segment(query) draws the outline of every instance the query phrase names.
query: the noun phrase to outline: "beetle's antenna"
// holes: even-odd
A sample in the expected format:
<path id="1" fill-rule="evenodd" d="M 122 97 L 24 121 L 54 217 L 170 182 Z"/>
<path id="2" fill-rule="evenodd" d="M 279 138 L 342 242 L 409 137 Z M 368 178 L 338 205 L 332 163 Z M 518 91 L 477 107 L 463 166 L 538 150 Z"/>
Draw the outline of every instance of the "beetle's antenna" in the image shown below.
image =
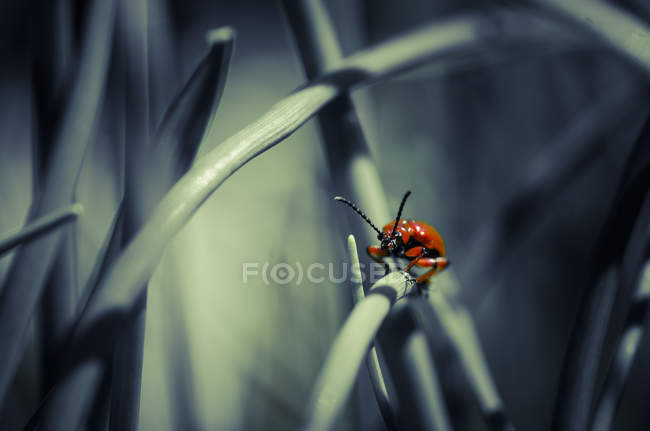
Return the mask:
<path id="1" fill-rule="evenodd" d="M 350 207 L 362 217 L 379 235 L 382 235 L 382 233 L 371 221 L 368 216 L 355 205 L 351 202 L 343 197 L 338 196 L 334 198 L 334 200 L 342 202 Z"/>
<path id="2" fill-rule="evenodd" d="M 395 222 L 395 224 L 391 233 L 391 237 L 395 236 L 394 235 L 400 219 L 405 203 L 407 199 L 411 193 L 411 191 L 410 190 L 405 193 L 405 194 L 401 202 L 397 216 Z"/>

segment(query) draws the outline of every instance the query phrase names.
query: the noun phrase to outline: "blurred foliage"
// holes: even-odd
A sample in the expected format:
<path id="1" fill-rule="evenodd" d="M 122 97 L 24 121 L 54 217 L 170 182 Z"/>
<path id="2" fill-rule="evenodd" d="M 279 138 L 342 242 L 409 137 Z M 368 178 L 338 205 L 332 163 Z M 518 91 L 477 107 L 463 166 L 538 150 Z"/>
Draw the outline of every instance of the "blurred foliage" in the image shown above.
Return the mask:
<path id="1" fill-rule="evenodd" d="M 242 284 L 242 266 L 244 262 L 340 263 L 344 258 L 345 225 L 330 207 L 335 191 L 313 121 L 282 144 L 240 170 L 209 199 L 168 248 L 151 281 L 147 309 L 140 430 L 180 428 L 175 419 L 179 391 L 191 390 L 199 416 L 195 425 L 207 429 L 295 429 L 302 420 L 302 408 L 332 340 L 351 305 L 350 289 L 343 285 L 266 286 L 259 277 Z M 573 49 L 556 52 L 525 52 L 495 63 L 487 62 L 441 77 L 424 70 L 353 93 L 353 99 L 392 208 L 408 187 L 415 192 L 404 216 L 428 221 L 444 235 L 450 257 L 467 289 L 484 281 L 470 270 L 474 262 L 463 259 L 482 247 L 476 240 L 481 227 L 491 220 L 526 176 L 535 159 L 608 91 L 647 94 L 647 81 L 619 58 L 601 49 Z M 565 352 L 593 262 L 591 258 L 631 149 L 648 112 L 638 109 L 606 138 L 606 149 L 539 213 L 538 221 L 518 241 L 490 251 L 495 263 L 490 267 L 488 296 L 473 312 L 485 354 L 511 420 L 521 430 L 549 430 Z M 213 128 L 214 144 L 233 134 L 305 80 L 279 4 L 263 1 L 149 0 L 150 130 L 156 129 L 174 95 L 205 53 L 205 32 L 228 24 L 239 31 L 229 77 Z M 47 50 L 34 44 L 29 28 L 46 20 L 48 0 L 0 3 L 0 202 L 0 233 L 23 224 L 31 204 L 35 164 L 30 142 L 38 138 L 32 70 Z M 77 226 L 78 276 L 81 286 L 87 281 L 122 198 L 125 149 L 119 97 L 121 66 L 113 56 L 106 95 L 79 177 L 75 197 L 86 209 Z M 485 2 L 371 1 L 327 1 L 345 54 L 453 12 L 486 8 Z M 42 392 L 38 326 L 32 321 L 31 340 L 0 422 L 1 429 L 21 428 L 37 406 Z M 615 429 L 643 429 L 650 426 L 644 401 L 650 398 L 650 345 L 646 329 L 615 422 Z M 477 415 L 457 388 L 467 384 L 453 355 L 443 350 L 440 359 L 450 415 L 458 429 L 473 429 Z M 382 429 L 379 411 L 366 405 L 364 418 L 357 415 L 359 400 L 354 398 L 340 429 Z M 78 51 L 86 1 L 73 1 L 72 46 Z M 648 22 L 650 10 L 643 0 L 625 0 L 618 3 Z M 189 388 L 181 389 L 172 361 L 187 361 Z M 189 348 L 177 357 L 171 355 L 180 337 Z M 0 258 L 0 277 L 5 276 L 12 254 Z M 360 383 L 362 399 L 372 396 L 364 374 Z M 212 148 L 198 148 L 199 157 Z"/>

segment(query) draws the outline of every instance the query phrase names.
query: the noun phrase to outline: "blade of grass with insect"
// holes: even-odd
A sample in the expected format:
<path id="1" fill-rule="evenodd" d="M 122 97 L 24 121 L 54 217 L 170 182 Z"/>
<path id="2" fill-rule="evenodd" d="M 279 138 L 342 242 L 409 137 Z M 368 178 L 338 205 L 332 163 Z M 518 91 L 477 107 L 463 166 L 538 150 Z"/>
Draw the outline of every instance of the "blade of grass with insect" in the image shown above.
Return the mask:
<path id="1" fill-rule="evenodd" d="M 443 59 L 450 51 L 487 44 L 480 21 L 471 16 L 460 16 L 430 25 L 365 50 L 343 60 L 341 64 L 315 82 L 299 89 L 275 105 L 263 116 L 223 142 L 196 163 L 172 188 L 159 203 L 148 222 L 141 229 L 109 271 L 90 300 L 76 326 L 74 339 L 78 340 L 96 322 L 106 316 L 128 310 L 135 304 L 158 261 L 165 246 L 221 183 L 247 162 L 287 137 L 342 92 L 353 86 L 359 86 L 436 59 Z M 83 383 L 87 369 L 81 364 L 78 371 L 66 377 L 66 388 L 90 386 Z M 57 399 L 63 391 L 59 390 L 51 399 Z M 209 133 L 203 140 L 212 139 Z M 55 409 L 49 409 L 56 418 Z"/>
<path id="2" fill-rule="evenodd" d="M 650 151 L 646 149 L 650 130 L 650 122 L 648 122 L 628 158 L 626 167 L 618 191 L 599 237 L 592 261 L 594 272 L 590 277 L 582 299 L 565 358 L 555 410 L 553 428 L 561 430 L 583 430 L 587 428 L 592 407 L 594 391 L 598 386 L 596 381 L 600 364 L 610 355 L 602 351 L 609 328 L 618 326 L 615 321 L 624 320 L 626 313 L 614 313 L 614 309 L 621 308 L 620 298 L 631 298 L 630 286 L 619 287 L 618 275 L 621 271 L 620 263 L 627 249 L 636 250 L 634 259 L 640 265 L 645 239 L 644 235 L 633 236 L 633 229 L 644 229 L 646 225 L 636 223 L 641 217 L 645 219 L 650 208 L 643 203 L 647 191 L 650 187 Z M 634 244 L 643 242 L 641 247 Z"/>
<path id="3" fill-rule="evenodd" d="M 31 217 L 43 215 L 71 202 L 73 190 L 86 147 L 90 139 L 96 114 L 102 98 L 109 54 L 113 20 L 113 1 L 96 1 L 91 5 L 85 33 L 87 36 L 83 44 L 79 71 L 67 106 L 55 139 L 55 149 L 50 162 L 42 194 L 30 212 Z M 42 293 L 46 275 L 58 246 L 60 237 L 56 233 L 21 248 L 13 260 L 0 295 L 0 339 L 5 340 L 4 354 L 0 356 L 0 404 L 2 404 L 24 348 L 27 327 Z"/>
<path id="4" fill-rule="evenodd" d="M 317 112 L 351 86 L 359 86 L 416 66 L 436 58 L 441 59 L 450 51 L 482 45 L 492 39 L 485 37 L 483 22 L 472 16 L 461 16 L 428 26 L 362 51 L 343 60 L 341 64 L 315 82 L 301 88 L 273 106 L 266 114 L 222 143 L 195 164 L 168 193 L 158 206 L 152 217 L 118 261 L 105 283 L 116 287 L 107 288 L 105 295 L 98 295 L 95 306 L 89 308 L 85 321 L 91 319 L 90 315 L 99 315 L 111 302 L 116 305 L 128 303 L 138 289 L 132 282 L 147 280 L 160 255 L 162 248 L 209 195 L 227 178 L 251 159 L 286 138 Z"/>
<path id="5" fill-rule="evenodd" d="M 284 0 L 283 5 L 308 79 L 314 79 L 325 70 L 340 61 L 343 57 L 332 21 L 321 0 Z M 336 101 L 319 112 L 317 118 L 321 135 L 331 161 L 334 148 L 344 148 L 362 157 L 368 157 L 368 148 L 357 116 L 348 94 L 342 94 Z M 380 412 L 389 431 L 397 429 L 388 394 L 375 347 L 371 346 L 367 359 L 367 366 L 373 390 Z M 360 281 L 354 297 L 355 304 L 363 299 L 363 286 Z M 353 256 L 350 241 L 355 242 L 351 235 L 348 240 L 349 258 L 358 260 L 355 244 Z M 381 188 L 379 181 L 375 187 Z M 383 195 L 383 191 L 379 190 L 379 194 Z M 372 165 L 366 165 L 370 170 Z M 375 177 L 379 177 L 375 170 Z"/>

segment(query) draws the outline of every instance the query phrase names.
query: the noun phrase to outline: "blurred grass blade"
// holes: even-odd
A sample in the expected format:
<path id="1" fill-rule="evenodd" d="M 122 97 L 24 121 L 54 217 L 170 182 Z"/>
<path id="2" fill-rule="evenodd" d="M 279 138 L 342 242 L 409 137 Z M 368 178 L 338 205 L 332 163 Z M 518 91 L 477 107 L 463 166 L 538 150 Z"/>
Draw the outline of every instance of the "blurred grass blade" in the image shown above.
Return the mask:
<path id="1" fill-rule="evenodd" d="M 160 136 L 164 136 L 163 144 L 152 147 L 149 158 L 142 168 L 142 178 L 155 178 L 156 183 L 154 187 L 148 188 L 151 183 L 141 179 L 130 188 L 130 192 L 137 195 L 140 199 L 131 200 L 131 205 L 139 207 L 130 215 L 138 219 L 131 221 L 134 230 L 144 222 L 150 209 L 149 201 L 163 195 L 167 186 L 173 184 L 174 180 L 187 169 L 199 145 L 201 136 L 199 132 L 207 128 L 216 110 L 223 87 L 232 49 L 234 33 L 229 28 L 209 33 L 208 41 L 212 47 L 175 101 L 166 118 L 170 121 L 162 123 Z M 121 429 L 128 426 L 137 426 L 137 406 L 140 400 L 135 387 L 140 380 L 141 370 L 141 351 L 135 347 L 141 345 L 144 326 L 144 308 L 138 312 L 132 311 L 132 325 L 120 339 L 121 347 L 117 347 L 114 374 L 113 393 L 120 394 L 119 399 L 111 408 L 112 413 L 111 424 Z M 122 203 L 110 231 L 88 283 L 85 304 L 89 301 L 97 283 L 113 260 L 112 256 L 117 256 L 122 244 L 128 241 L 121 227 L 124 219 L 127 215 L 123 209 L 126 202 Z M 181 160 L 169 158 L 169 153 L 176 154 L 179 147 L 184 147 L 185 158 Z M 86 396 L 92 396 L 94 384 L 82 387 Z M 72 400 L 80 394 L 70 394 Z M 208 99 L 206 95 L 213 95 L 214 99 Z M 195 103 L 202 104 L 198 108 Z"/>
<path id="2" fill-rule="evenodd" d="M 113 24 L 113 1 L 97 0 L 91 4 L 86 27 L 79 71 L 55 141 L 55 146 L 44 184 L 43 192 L 30 211 L 31 217 L 38 217 L 69 203 L 72 198 L 75 184 L 103 95 Z M 2 405 L 24 348 L 27 326 L 43 291 L 44 281 L 58 246 L 60 235 L 54 233 L 21 248 L 14 258 L 0 295 L 0 339 L 4 340 L 4 353 L 0 357 L 0 405 Z"/>
<path id="3" fill-rule="evenodd" d="M 283 0 L 284 10 L 288 19 L 308 79 L 313 79 L 326 70 L 341 61 L 343 54 L 331 19 L 322 1 L 318 0 Z"/>
<path id="4" fill-rule="evenodd" d="M 371 158 L 367 143 L 355 109 L 349 94 L 344 93 L 318 113 L 317 119 L 330 170 L 330 176 L 334 182 L 338 194 L 344 195 L 358 204 L 374 220 L 388 220 L 391 216 L 388 210 L 378 171 Z M 283 6 L 300 55 L 307 79 L 312 80 L 342 61 L 342 53 L 333 23 L 321 1 L 315 0 L 283 0 Z M 366 229 L 353 229 L 362 235 L 362 243 L 371 243 L 376 240 L 375 236 Z M 355 217 L 350 219 L 354 226 L 361 226 L 360 221 Z"/>
<path id="5" fill-rule="evenodd" d="M 154 151 L 162 172 L 173 172 L 170 185 L 189 169 L 202 140 L 211 127 L 225 85 L 236 34 L 230 26 L 208 32 L 207 38 L 210 46 L 210 51 L 198 66 L 182 90 L 175 98 L 165 114 L 154 142 Z"/>
<path id="6" fill-rule="evenodd" d="M 392 272 L 373 285 L 368 296 L 355 306 L 338 333 L 332 345 L 314 385 L 312 393 L 307 405 L 306 423 L 303 429 L 311 431 L 326 431 L 334 428 L 337 419 L 341 413 L 356 381 L 358 372 L 376 333 L 396 300 L 404 296 L 408 291 L 411 284 L 405 274 L 398 272 Z"/>
<path id="7" fill-rule="evenodd" d="M 34 220 L 30 222 L 19 230 L 5 233 L 0 238 L 0 255 L 4 254 L 16 246 L 30 242 L 49 232 L 77 219 L 83 213 L 83 206 L 78 203 L 56 210 Z"/>
<path id="8" fill-rule="evenodd" d="M 164 345 L 167 361 L 166 374 L 168 379 L 173 429 L 181 429 L 189 431 L 198 431 L 202 429 L 200 417 L 197 406 L 197 395 L 192 366 L 192 360 L 189 339 L 189 330 L 184 309 L 185 302 L 180 290 L 183 286 L 176 279 L 169 283 L 164 283 L 164 290 L 162 297 L 167 318 L 163 320 L 163 331 L 166 335 Z"/>
<path id="9" fill-rule="evenodd" d="M 567 190 L 567 185 L 575 182 L 578 174 L 585 171 L 610 150 L 608 138 L 616 133 L 638 130 L 640 121 L 647 113 L 647 104 L 637 90 L 617 86 L 614 90 L 606 92 L 601 98 L 567 127 L 524 171 L 526 176 L 514 193 L 507 198 L 499 212 L 480 228 L 473 243 L 478 245 L 470 248 L 467 260 L 476 263 L 462 268 L 459 275 L 464 285 L 471 285 L 475 288 L 461 291 L 461 302 L 473 308 L 478 307 L 492 285 L 493 277 L 497 275 L 493 268 L 501 266 L 510 255 L 506 252 L 495 253 L 494 250 L 510 250 L 514 247 L 508 246 L 517 242 L 533 224 L 539 223 L 543 220 L 551 202 Z"/>
<path id="10" fill-rule="evenodd" d="M 366 364 L 373 390 L 378 406 L 386 427 L 389 431 L 398 429 L 396 420 L 381 369 L 377 352 L 373 342 L 368 352 L 366 358 Z M 352 280 L 358 280 L 353 292 L 354 304 L 357 305 L 365 298 L 365 294 L 362 281 L 361 266 L 358 256 L 356 242 L 353 235 L 349 235 L 347 243 L 348 247 L 348 255 L 350 260 Z"/>
<path id="11" fill-rule="evenodd" d="M 611 3 L 598 0 L 532 0 L 533 4 L 556 13 L 596 35 L 619 54 L 638 66 L 650 77 L 650 28 L 641 19 Z"/>
<path id="12" fill-rule="evenodd" d="M 32 80 L 34 101 L 34 109 L 36 129 L 32 140 L 33 182 L 33 195 L 38 196 L 41 192 L 54 145 L 53 138 L 53 132 L 56 128 L 56 124 L 60 121 L 60 113 L 67 103 L 65 91 L 68 86 L 73 64 L 73 4 L 68 0 L 52 0 L 47 2 L 39 1 L 33 1 L 34 5 L 40 12 L 32 21 L 32 28 L 33 39 L 31 49 L 35 52 L 33 60 Z"/>
<path id="13" fill-rule="evenodd" d="M 150 124 L 149 113 L 149 81 L 148 44 L 149 27 L 148 22 L 148 0 L 120 0 L 117 7 L 116 30 L 118 45 L 116 58 L 123 80 L 123 112 L 125 148 L 125 187 L 123 201 L 120 209 L 124 212 L 122 228 L 122 241 L 129 241 L 139 227 L 143 209 L 139 204 L 143 191 L 139 188 L 140 180 L 143 174 L 143 165 L 149 157 L 150 148 L 149 135 Z M 124 324 L 124 328 L 115 343 L 113 355 L 111 376 L 109 429 L 130 431 L 137 429 L 140 403 L 141 381 L 141 372 L 143 353 L 146 298 L 140 310 L 135 311 L 133 318 Z M 67 403 L 72 404 L 74 398 L 93 396 L 93 392 L 87 392 L 85 387 L 83 393 L 70 395 L 72 399 Z"/>
<path id="14" fill-rule="evenodd" d="M 149 28 L 149 40 L 148 51 L 150 72 L 149 76 L 150 88 L 149 94 L 150 98 L 150 124 L 151 130 L 155 130 L 176 91 L 176 85 L 179 81 L 181 66 L 179 61 L 170 61 L 170 58 L 178 58 L 180 51 L 179 43 L 180 35 L 172 24 L 174 20 L 170 2 L 166 0 L 149 0 L 148 16 Z"/>
<path id="15" fill-rule="evenodd" d="M 164 118 L 161 133 L 153 147 L 139 150 L 142 156 L 136 163 L 127 163 L 139 176 L 134 175 L 127 179 L 128 186 L 126 207 L 131 209 L 125 217 L 130 228 L 125 237 L 125 241 L 130 240 L 132 235 L 146 220 L 153 206 L 189 167 L 206 128 L 214 117 L 223 89 L 232 51 L 234 33 L 229 27 L 208 33 L 208 43 L 212 46 L 205 59 L 201 62 L 183 90 L 177 97 Z M 110 429 L 121 430 L 136 430 L 138 423 L 146 315 L 146 300 L 141 310 L 134 312 L 133 319 L 127 323 L 127 328 L 117 341 L 113 361 L 113 378 Z M 133 142 L 130 148 L 138 144 L 138 136 L 129 136 L 128 140 Z M 128 58 L 134 57 L 129 53 Z M 146 38 L 141 43 L 146 43 Z"/>
<path id="16" fill-rule="evenodd" d="M 85 286 L 82 291 L 78 306 L 80 314 L 87 304 L 90 298 L 93 294 L 99 282 L 109 268 L 111 263 L 117 258 L 121 249 L 122 239 L 122 219 L 124 216 L 120 205 L 117 210 L 101 246 L 99 250 L 92 269 Z"/>
<path id="17" fill-rule="evenodd" d="M 592 403 L 593 391 L 598 388 L 597 379 L 600 365 L 610 357 L 608 338 L 616 340 L 626 315 L 626 311 L 633 297 L 635 283 L 620 283 L 615 273 L 624 279 L 630 273 L 638 274 L 644 257 L 646 241 L 645 229 L 650 223 L 650 196 L 645 196 L 650 188 L 650 151 L 648 147 L 650 136 L 650 121 L 646 121 L 645 127 L 628 158 L 620 186 L 598 239 L 592 260 L 593 273 L 582 297 L 578 311 L 578 317 L 572 332 L 567 352 L 565 356 L 560 386 L 555 405 L 554 430 L 585 430 L 588 426 Z"/>
<path id="18" fill-rule="evenodd" d="M 416 388 L 418 409 L 424 418 L 423 423 L 426 429 L 433 431 L 448 431 L 452 429 L 446 410 L 446 407 L 435 368 L 431 359 L 431 355 L 425 335 L 422 331 L 414 331 L 408 338 L 404 347 L 405 366 L 411 379 L 409 383 L 411 387 Z"/>
<path id="19" fill-rule="evenodd" d="M 611 429 L 617 409 L 623 394 L 624 389 L 629 377 L 630 370 L 635 359 L 647 324 L 648 307 L 650 299 L 650 261 L 646 260 L 638 281 L 637 291 L 627 319 L 625 328 L 619 343 L 617 352 L 610 367 L 601 396 L 596 408 L 591 431 L 606 431 Z"/>
<path id="20" fill-rule="evenodd" d="M 440 385 L 440 381 L 433 359 L 430 346 L 425 337 L 425 333 L 417 327 L 412 310 L 411 304 L 414 299 L 409 297 L 408 300 L 397 304 L 392 310 L 378 334 L 377 341 L 394 382 L 399 382 L 395 387 L 399 407 L 398 418 L 401 429 L 408 430 L 414 429 L 432 431 L 441 429 L 450 431 L 451 425 Z"/>
<path id="21" fill-rule="evenodd" d="M 76 316 L 80 294 L 78 279 L 77 238 L 78 224 L 70 226 L 62 232 L 62 240 L 58 254 L 55 258 L 53 265 L 45 286 L 40 305 L 41 318 L 40 323 L 42 342 L 42 361 L 44 386 L 49 387 L 55 382 L 58 366 L 57 361 L 65 336 L 69 333 Z"/>
<path id="22" fill-rule="evenodd" d="M 449 340 L 472 389 L 482 413 L 485 419 L 494 430 L 515 430 L 506 414 L 503 403 L 491 374 L 471 315 L 463 305 L 450 299 L 446 288 L 438 287 L 429 291 L 428 301 L 418 300 L 412 302 L 415 318 L 418 323 L 425 331 L 430 339 L 438 335 L 438 331 L 432 326 L 432 320 L 437 320 L 445 338 Z M 450 274 L 438 275 L 437 283 L 441 284 L 445 282 L 455 283 Z"/>

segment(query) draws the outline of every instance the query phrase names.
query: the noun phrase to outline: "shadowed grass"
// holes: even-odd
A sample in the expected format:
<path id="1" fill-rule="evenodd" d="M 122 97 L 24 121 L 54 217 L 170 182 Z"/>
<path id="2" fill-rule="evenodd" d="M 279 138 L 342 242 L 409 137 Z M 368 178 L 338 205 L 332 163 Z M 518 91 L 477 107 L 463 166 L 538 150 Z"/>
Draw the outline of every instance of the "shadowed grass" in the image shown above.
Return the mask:
<path id="1" fill-rule="evenodd" d="M 86 25 L 79 70 L 67 105 L 57 131 L 53 153 L 49 162 L 42 192 L 30 210 L 30 219 L 46 214 L 62 206 L 69 204 L 73 197 L 74 186 L 92 130 L 103 93 L 112 33 L 114 1 L 98 0 L 92 3 Z M 61 238 L 57 232 L 21 248 L 14 258 L 0 296 L 0 338 L 4 343 L 4 353 L 0 357 L 0 405 L 4 400 L 25 345 L 26 329 L 42 293 L 46 276 L 58 247 Z"/>
<path id="2" fill-rule="evenodd" d="M 628 315 L 623 332 L 618 345 L 616 354 L 610 366 L 599 401 L 596 406 L 591 431 L 605 431 L 611 429 L 614 418 L 622 397 L 625 386 L 628 381 L 630 370 L 635 360 L 647 324 L 648 306 L 650 298 L 650 262 L 646 261 L 640 273 L 635 296 Z"/>
<path id="3" fill-rule="evenodd" d="M 459 276 L 464 283 L 475 287 L 460 292 L 460 300 L 472 308 L 479 307 L 498 274 L 493 268 L 502 266 L 511 255 L 506 251 L 515 249 L 511 246 L 519 241 L 533 225 L 541 223 L 549 213 L 550 204 L 568 190 L 567 185 L 576 181 L 580 173 L 584 173 L 597 161 L 607 155 L 610 141 L 606 138 L 621 130 L 623 126 L 638 127 L 638 124 L 632 124 L 649 106 L 640 96 L 638 90 L 624 87 L 618 87 L 607 92 L 594 104 L 566 127 L 550 145 L 540 153 L 524 171 L 526 175 L 517 188 L 505 201 L 496 215 L 488 219 L 476 234 L 475 246 L 470 249 L 466 260 L 474 264 L 462 266 Z"/>
<path id="4" fill-rule="evenodd" d="M 474 322 L 466 307 L 454 300 L 449 291 L 456 283 L 451 274 L 443 274 L 438 276 L 435 289 L 430 289 L 428 296 L 428 301 L 420 300 L 412 302 L 414 317 L 427 335 L 432 345 L 444 342 L 440 339 L 440 333 L 444 334 L 445 341 L 449 341 L 455 352 L 455 357 L 459 362 L 466 376 L 486 422 L 492 430 L 514 430 L 514 427 L 508 418 L 501 398 L 485 358 Z"/>
<path id="5" fill-rule="evenodd" d="M 140 203 L 142 194 L 138 186 L 150 149 L 149 86 L 148 36 L 149 32 L 148 16 L 149 0 L 130 0 L 120 2 L 117 9 L 117 59 L 122 68 L 123 80 L 123 99 L 122 114 L 124 118 L 125 158 L 125 187 L 123 200 L 120 210 L 124 212 L 122 231 L 122 245 L 129 241 L 140 226 L 143 215 Z M 128 431 L 137 429 L 139 413 L 146 313 L 146 293 L 140 310 L 133 313 L 116 342 L 113 354 L 110 388 L 110 407 L 109 430 L 121 430 Z M 89 395 L 75 394 L 75 398 Z"/>
<path id="6" fill-rule="evenodd" d="M 647 148 L 650 135 L 650 122 L 646 122 L 645 127 L 628 158 L 616 197 L 611 205 L 610 213 L 600 233 L 592 259 L 593 270 L 582 298 L 564 362 L 554 417 L 554 430 L 585 430 L 589 424 L 594 392 L 598 387 L 597 381 L 599 368 L 603 361 L 609 361 L 610 352 L 604 349 L 606 337 L 618 337 L 634 294 L 635 283 L 620 283 L 619 277 L 633 277 L 627 273 L 637 275 L 644 258 L 646 241 L 645 231 L 650 215 L 650 200 L 645 196 L 650 186 L 650 152 Z"/>
<path id="7" fill-rule="evenodd" d="M 189 165 L 201 142 L 202 130 L 206 130 L 216 110 L 223 88 L 232 51 L 234 32 L 226 28 L 208 34 L 208 41 L 211 46 L 208 53 L 170 107 L 158 133 L 160 141 L 146 149 L 148 156 L 138 167 L 141 175 L 136 179 L 132 176 L 130 192 L 134 197 L 123 202 L 118 213 L 115 230 L 106 247 L 113 252 L 105 254 L 110 260 L 128 239 L 128 233 L 123 231 L 124 222 L 118 222 L 130 217 L 131 232 L 137 230 L 147 218 L 156 200 L 160 198 Z M 137 427 L 140 391 L 145 302 L 141 301 L 138 310 L 130 310 L 124 331 L 120 336 L 115 352 L 112 391 L 118 401 L 111 404 L 111 423 L 119 429 L 132 429 Z M 88 372 L 89 383 L 66 391 L 56 392 L 59 398 L 69 397 L 69 402 L 57 400 L 60 405 L 76 406 L 75 399 L 79 397 L 92 397 L 100 382 L 101 373 L 95 367 L 95 373 Z M 67 426 L 66 419 L 53 410 L 46 410 L 43 422 L 54 429 L 63 429 Z M 103 274 L 109 263 L 105 261 L 91 277 L 91 283 Z M 131 205 L 132 212 L 124 211 L 126 205 Z M 176 157 L 181 151 L 185 157 Z M 89 295 L 88 301 L 92 301 L 93 296 Z M 146 292 L 146 282 L 142 290 Z M 93 289 L 92 283 L 88 288 Z"/>

